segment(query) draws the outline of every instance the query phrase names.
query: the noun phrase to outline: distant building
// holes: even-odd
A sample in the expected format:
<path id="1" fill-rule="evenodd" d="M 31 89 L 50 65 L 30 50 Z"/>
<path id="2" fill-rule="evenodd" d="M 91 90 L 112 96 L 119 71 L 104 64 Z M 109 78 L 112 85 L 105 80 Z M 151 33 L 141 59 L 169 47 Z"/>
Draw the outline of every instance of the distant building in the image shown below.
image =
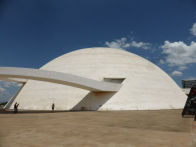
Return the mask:
<path id="1" fill-rule="evenodd" d="M 196 86 L 196 80 L 182 80 L 182 88 L 193 88 L 191 87 Z"/>
<path id="2" fill-rule="evenodd" d="M 196 80 L 182 80 L 182 88 L 183 92 L 187 95 L 189 94 L 192 87 L 195 86 L 196 86 Z"/>

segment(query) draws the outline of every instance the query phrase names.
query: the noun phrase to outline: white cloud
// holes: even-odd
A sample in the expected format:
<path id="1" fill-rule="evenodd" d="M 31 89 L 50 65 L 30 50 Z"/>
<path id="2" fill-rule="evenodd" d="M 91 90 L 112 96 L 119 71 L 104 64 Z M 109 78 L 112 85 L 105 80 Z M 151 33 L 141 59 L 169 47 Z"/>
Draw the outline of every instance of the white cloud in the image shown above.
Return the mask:
<path id="1" fill-rule="evenodd" d="M 2 87 L 0 87 L 0 92 L 2 92 L 6 90 Z"/>
<path id="2" fill-rule="evenodd" d="M 132 41 L 128 41 L 126 37 L 122 37 L 124 38 L 114 40 L 114 41 L 109 42 L 107 41 L 106 40 L 105 45 L 111 48 L 124 49 L 126 49 L 132 47 L 138 48 L 149 49 L 150 45 L 151 45 L 150 43 L 140 42 Z"/>
<path id="3" fill-rule="evenodd" d="M 191 34 L 195 36 L 196 36 L 196 24 L 195 22 L 190 30 Z"/>
<path id="4" fill-rule="evenodd" d="M 21 85 L 21 84 L 16 82 L 2 81 L 0 79 L 0 81 L 3 86 L 4 87 L 8 88 L 13 86 L 16 87 L 20 87 Z"/>
<path id="5" fill-rule="evenodd" d="M 196 77 L 189 77 L 184 80 L 196 80 Z"/>
<path id="6" fill-rule="evenodd" d="M 177 72 L 176 70 L 172 72 L 171 75 L 172 76 L 182 76 L 182 72 L 178 71 Z"/>
<path id="7" fill-rule="evenodd" d="M 182 71 L 188 68 L 186 67 L 188 66 L 180 66 L 179 65 L 178 70 Z"/>
<path id="8" fill-rule="evenodd" d="M 160 59 L 159 62 L 160 64 L 164 64 L 165 63 L 164 60 Z"/>
<path id="9" fill-rule="evenodd" d="M 149 48 L 151 44 L 150 43 L 140 42 L 132 41 L 131 43 L 130 41 L 130 46 L 132 46 L 138 48 L 149 49 Z"/>
<path id="10" fill-rule="evenodd" d="M 0 102 L 5 102 L 9 100 L 15 93 L 13 90 L 14 88 L 15 90 L 19 88 L 20 85 L 21 87 L 21 84 L 19 83 L 5 81 L 1 81 L 0 79 Z"/>
<path id="11" fill-rule="evenodd" d="M 185 43 L 181 41 L 177 42 L 173 42 L 165 41 L 163 46 L 162 44 L 161 48 L 163 49 L 162 53 L 167 55 L 165 60 L 169 65 L 170 66 L 176 66 L 181 67 L 182 70 L 185 66 L 186 65 L 192 63 L 196 63 L 196 42 L 192 41 L 190 45 L 188 45 Z"/>
<path id="12" fill-rule="evenodd" d="M 123 37 L 123 38 L 115 40 L 116 41 L 108 42 L 109 41 L 105 42 L 105 45 L 111 48 L 124 49 L 130 47 L 130 44 L 129 43 L 125 43 L 127 42 L 127 38 Z"/>
<path id="13" fill-rule="evenodd" d="M 1 87 L 0 88 L 0 102 L 4 102 L 8 101 L 11 97 L 12 95 L 5 89 Z"/>
<path id="14" fill-rule="evenodd" d="M 20 83 L 16 83 L 16 85 L 14 86 L 19 87 L 23 85 Z"/>

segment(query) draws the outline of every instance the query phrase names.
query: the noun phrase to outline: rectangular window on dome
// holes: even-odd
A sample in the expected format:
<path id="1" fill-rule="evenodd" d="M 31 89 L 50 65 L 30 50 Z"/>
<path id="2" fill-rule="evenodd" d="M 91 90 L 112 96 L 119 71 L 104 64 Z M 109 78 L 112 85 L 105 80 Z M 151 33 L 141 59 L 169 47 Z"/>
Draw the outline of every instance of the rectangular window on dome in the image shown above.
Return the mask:
<path id="1" fill-rule="evenodd" d="M 122 83 L 125 79 L 126 78 L 104 78 L 104 82 L 118 83 Z"/>

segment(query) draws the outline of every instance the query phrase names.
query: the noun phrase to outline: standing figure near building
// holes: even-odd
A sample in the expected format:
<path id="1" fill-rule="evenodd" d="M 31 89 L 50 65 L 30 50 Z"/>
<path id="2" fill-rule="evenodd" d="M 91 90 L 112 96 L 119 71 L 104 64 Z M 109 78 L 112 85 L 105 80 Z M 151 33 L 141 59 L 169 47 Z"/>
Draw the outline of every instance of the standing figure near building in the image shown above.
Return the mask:
<path id="1" fill-rule="evenodd" d="M 52 107 L 52 111 L 54 111 L 55 105 L 53 102 Z"/>
<path id="2" fill-rule="evenodd" d="M 14 113 L 17 113 L 18 112 L 18 108 L 19 104 L 17 104 L 17 101 L 14 105 Z"/>

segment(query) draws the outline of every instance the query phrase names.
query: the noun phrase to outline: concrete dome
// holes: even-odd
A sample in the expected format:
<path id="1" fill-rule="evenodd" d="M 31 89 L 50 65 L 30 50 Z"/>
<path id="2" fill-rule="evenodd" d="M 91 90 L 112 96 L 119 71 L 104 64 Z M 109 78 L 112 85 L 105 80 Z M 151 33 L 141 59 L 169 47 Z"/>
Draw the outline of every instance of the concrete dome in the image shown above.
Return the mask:
<path id="1" fill-rule="evenodd" d="M 89 48 L 85 49 L 77 50 L 63 55 L 55 59 L 44 65 L 41 69 L 72 74 L 100 81 L 104 81 L 120 83 L 123 85 L 118 92 L 93 92 L 69 86 L 53 83 L 29 80 L 17 95 L 11 106 L 12 109 L 15 102 L 20 103 L 19 109 L 32 110 L 50 110 L 53 102 L 55 103 L 55 109 L 58 110 L 144 110 L 167 109 L 174 109 L 183 108 L 186 100 L 186 96 L 171 78 L 163 71 L 160 68 L 149 61 L 141 57 L 126 51 L 117 49 L 107 48 Z"/>

